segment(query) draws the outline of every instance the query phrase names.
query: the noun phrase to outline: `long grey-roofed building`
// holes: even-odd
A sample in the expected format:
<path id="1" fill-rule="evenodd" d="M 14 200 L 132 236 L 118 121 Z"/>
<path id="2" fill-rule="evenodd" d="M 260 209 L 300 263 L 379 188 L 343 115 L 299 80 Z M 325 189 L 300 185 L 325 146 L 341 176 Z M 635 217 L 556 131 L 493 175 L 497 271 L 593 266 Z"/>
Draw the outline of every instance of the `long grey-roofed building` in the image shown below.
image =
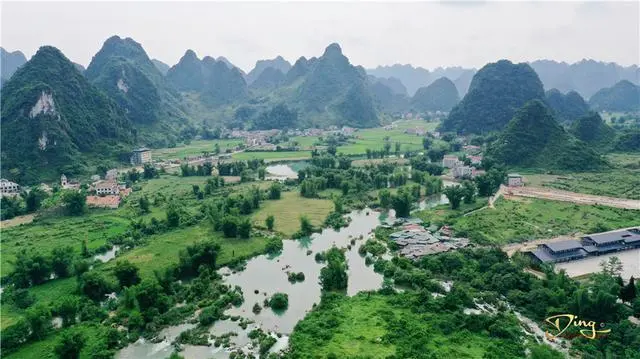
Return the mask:
<path id="1" fill-rule="evenodd" d="M 536 250 L 529 253 L 533 258 L 541 262 L 548 263 L 555 263 L 569 261 L 584 258 L 590 256 L 599 255 L 619 251 L 640 248 L 640 228 L 635 228 L 628 230 L 623 230 L 604 233 L 585 235 L 580 241 L 574 240 L 567 240 L 542 244 L 538 246 Z"/>

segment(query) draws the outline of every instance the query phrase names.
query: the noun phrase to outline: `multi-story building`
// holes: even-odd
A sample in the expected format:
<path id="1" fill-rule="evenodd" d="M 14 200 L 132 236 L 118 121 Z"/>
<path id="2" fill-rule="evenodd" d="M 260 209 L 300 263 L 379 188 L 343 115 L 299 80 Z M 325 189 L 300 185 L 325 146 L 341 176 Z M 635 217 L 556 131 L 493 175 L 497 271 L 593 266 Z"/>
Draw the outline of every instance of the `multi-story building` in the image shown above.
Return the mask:
<path id="1" fill-rule="evenodd" d="M 445 155 L 443 158 L 442 166 L 446 168 L 454 168 L 457 164 L 459 161 L 458 157 L 454 155 Z"/>
<path id="2" fill-rule="evenodd" d="M 114 181 L 101 181 L 95 185 L 95 191 L 97 195 L 118 195 L 120 191 L 118 184 Z"/>
<path id="3" fill-rule="evenodd" d="M 3 195 L 14 195 L 20 193 L 20 187 L 18 184 L 5 179 L 0 179 L 0 193 Z"/>
<path id="4" fill-rule="evenodd" d="M 132 157 L 131 155 L 130 161 L 132 165 L 139 165 L 151 162 L 151 150 L 143 147 L 144 148 L 138 148 L 133 150 Z"/>

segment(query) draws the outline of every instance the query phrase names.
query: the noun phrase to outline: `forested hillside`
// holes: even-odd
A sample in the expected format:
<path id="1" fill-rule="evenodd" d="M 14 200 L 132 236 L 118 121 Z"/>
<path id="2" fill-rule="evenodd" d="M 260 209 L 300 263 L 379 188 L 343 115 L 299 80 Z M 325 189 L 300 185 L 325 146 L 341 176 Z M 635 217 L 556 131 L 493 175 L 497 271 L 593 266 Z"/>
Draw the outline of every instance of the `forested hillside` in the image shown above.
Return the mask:
<path id="1" fill-rule="evenodd" d="M 85 162 L 82 153 L 91 153 L 93 157 L 114 160 L 120 155 L 129 153 L 132 143 L 132 127 L 126 116 L 125 111 L 87 81 L 71 62 L 57 48 L 47 46 L 40 48 L 30 61 L 20 68 L 2 89 L 2 176 L 23 183 L 32 183 L 38 180 L 52 179 L 63 173 L 70 175 L 84 171 Z"/>
<path id="2" fill-rule="evenodd" d="M 507 60 L 502 60 L 486 65 L 476 73 L 470 86 L 469 91 L 458 105 L 453 108 L 448 117 L 442 124 L 442 131 L 454 131 L 460 133 L 483 133 L 502 130 L 511 119 L 517 110 L 530 100 L 539 99 L 544 99 L 544 93 L 542 84 L 533 69 L 528 64 L 514 64 Z"/>

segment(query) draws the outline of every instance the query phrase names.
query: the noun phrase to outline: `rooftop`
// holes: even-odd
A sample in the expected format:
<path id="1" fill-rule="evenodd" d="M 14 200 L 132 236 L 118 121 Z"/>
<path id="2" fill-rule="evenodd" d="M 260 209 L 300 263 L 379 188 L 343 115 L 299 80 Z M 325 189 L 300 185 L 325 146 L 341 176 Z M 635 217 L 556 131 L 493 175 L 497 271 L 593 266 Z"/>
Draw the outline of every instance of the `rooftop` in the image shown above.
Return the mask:
<path id="1" fill-rule="evenodd" d="M 554 242 L 543 244 L 552 251 L 555 252 L 570 250 L 574 250 L 579 249 L 583 247 L 581 243 L 576 240 L 564 240 L 562 241 Z"/>
<path id="2" fill-rule="evenodd" d="M 584 238 L 588 238 L 594 241 L 597 245 L 609 244 L 615 242 L 624 240 L 626 242 L 634 242 L 640 240 L 640 234 L 634 231 L 624 230 L 620 230 L 622 231 L 608 232 L 609 233 L 592 234 L 582 237 Z"/>
<path id="3" fill-rule="evenodd" d="M 151 150 L 145 147 L 139 147 L 141 148 L 137 148 L 132 151 L 135 152 L 144 152 L 149 151 Z"/>
<path id="4" fill-rule="evenodd" d="M 512 178 L 519 177 L 523 177 L 519 174 L 515 173 L 510 173 L 512 174 L 508 174 L 508 177 Z"/>

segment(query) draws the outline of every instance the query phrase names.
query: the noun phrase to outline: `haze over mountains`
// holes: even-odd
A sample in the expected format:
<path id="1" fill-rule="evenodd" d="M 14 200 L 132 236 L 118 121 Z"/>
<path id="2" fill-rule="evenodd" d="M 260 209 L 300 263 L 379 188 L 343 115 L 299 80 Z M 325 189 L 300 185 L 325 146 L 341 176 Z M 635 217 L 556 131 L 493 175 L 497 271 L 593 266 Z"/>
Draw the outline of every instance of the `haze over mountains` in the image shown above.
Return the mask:
<path id="1" fill-rule="evenodd" d="M 206 128 L 279 129 L 338 126 L 375 127 L 407 112 L 450 112 L 441 125 L 441 130 L 474 134 L 505 131 L 519 109 L 532 100 L 539 100 L 555 120 L 567 126 L 588 115 L 590 110 L 633 111 L 640 108 L 637 65 L 626 68 L 617 65 L 586 61 L 571 65 L 549 61 L 516 64 L 503 60 L 488 64 L 479 70 L 456 67 L 439 68 L 432 71 L 407 65 L 394 65 L 368 70 L 351 63 L 338 44 L 329 44 L 318 57 L 299 57 L 293 65 L 282 57 L 257 61 L 254 68 L 247 74 L 223 57 L 205 56 L 201 58 L 192 50 L 187 50 L 177 64 L 170 66 L 149 57 L 141 44 L 132 39 L 113 36 L 106 40 L 86 69 L 70 61 L 56 48 L 44 46 L 28 63 L 22 53 L 2 51 L 2 118 L 4 143 L 16 142 L 17 151 L 3 149 L 3 169 L 15 172 L 14 178 L 30 181 L 36 177 L 29 168 L 69 168 L 70 173 L 81 171 L 84 164 L 82 153 L 92 153 L 104 143 L 111 143 L 111 149 L 103 150 L 102 155 L 114 159 L 137 145 L 164 147 L 193 138 Z M 595 121 L 583 121 L 573 125 L 578 134 L 592 128 L 601 130 Z M 588 79 L 608 86 L 598 89 L 587 102 L 580 92 L 591 93 L 595 87 Z M 52 116 L 59 119 L 56 126 L 46 123 Z M 561 89 L 544 89 L 555 82 Z M 582 86 L 566 93 L 562 89 Z M 26 114 L 34 120 L 23 121 Z M 629 137 L 630 147 L 636 137 Z M 544 76 L 533 70 L 537 66 Z M 95 146 L 90 148 L 87 139 Z"/>

